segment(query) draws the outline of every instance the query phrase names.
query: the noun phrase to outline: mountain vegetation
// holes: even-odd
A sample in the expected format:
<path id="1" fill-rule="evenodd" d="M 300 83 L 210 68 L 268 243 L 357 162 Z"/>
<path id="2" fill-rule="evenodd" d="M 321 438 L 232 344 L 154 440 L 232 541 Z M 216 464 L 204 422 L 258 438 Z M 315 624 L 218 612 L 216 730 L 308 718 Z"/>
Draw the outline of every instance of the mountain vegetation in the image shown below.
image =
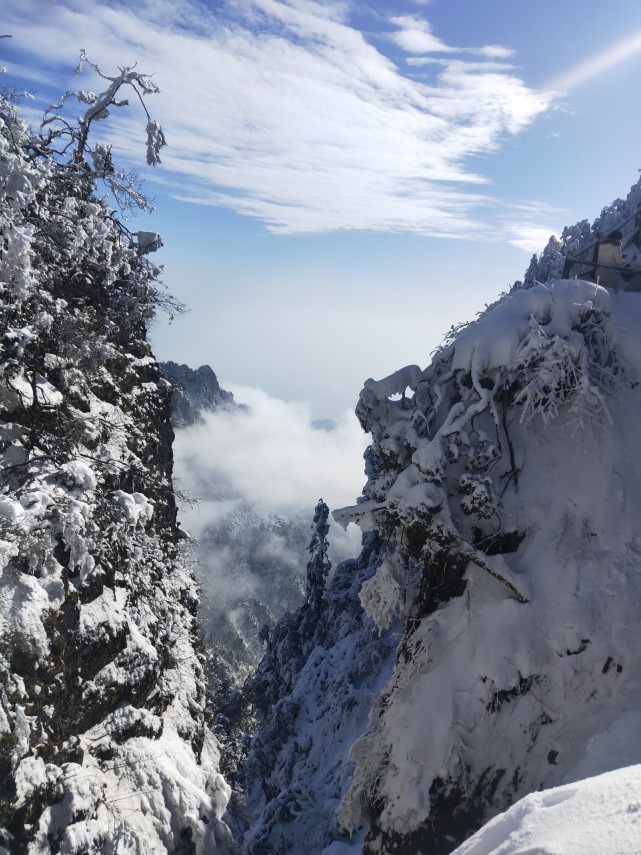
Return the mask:
<path id="1" fill-rule="evenodd" d="M 218 745 L 205 722 L 205 678 L 196 615 L 199 595 L 185 563 L 173 492 L 169 390 L 146 340 L 146 325 L 167 299 L 148 253 L 160 244 L 157 234 L 128 231 L 117 208 L 146 205 L 134 177 L 117 170 L 109 147 L 94 140 L 96 122 L 123 103 L 121 90 L 133 90 L 142 97 L 157 90 L 148 77 L 128 68 L 109 78 L 93 66 L 106 88 L 103 93 L 68 93 L 34 133 L 19 117 L 14 100 L 5 93 L 0 99 L 0 454 L 2 469 L 0 513 L 0 848 L 9 853 L 224 852 L 232 837 L 221 819 L 230 790 L 218 772 Z M 148 161 L 155 164 L 164 139 L 160 127 L 147 117 Z M 64 117 L 65 103 L 76 99 L 86 112 L 78 122 Z"/>
<path id="2" fill-rule="evenodd" d="M 367 485 L 355 505 L 333 513 L 341 524 L 356 523 L 364 534 L 361 558 L 339 565 L 322 597 L 311 636 L 301 633 L 307 605 L 272 630 L 266 656 L 249 686 L 264 717 L 246 761 L 246 847 L 252 855 L 306 851 L 335 855 L 351 852 L 446 855 L 482 824 L 526 794 L 641 760 L 639 667 L 635 653 L 639 588 L 638 496 L 641 352 L 637 344 L 641 313 L 638 293 L 624 291 L 639 252 L 639 183 L 625 201 L 616 200 L 591 227 L 586 221 L 566 230 L 533 259 L 524 278 L 470 323 L 453 329 L 426 367 L 408 365 L 383 380 L 366 380 L 355 411 L 372 440 L 366 456 Z M 622 230 L 624 262 L 618 293 L 591 282 L 594 244 L 615 228 Z M 578 268 L 578 278 L 563 278 L 569 268 Z"/>

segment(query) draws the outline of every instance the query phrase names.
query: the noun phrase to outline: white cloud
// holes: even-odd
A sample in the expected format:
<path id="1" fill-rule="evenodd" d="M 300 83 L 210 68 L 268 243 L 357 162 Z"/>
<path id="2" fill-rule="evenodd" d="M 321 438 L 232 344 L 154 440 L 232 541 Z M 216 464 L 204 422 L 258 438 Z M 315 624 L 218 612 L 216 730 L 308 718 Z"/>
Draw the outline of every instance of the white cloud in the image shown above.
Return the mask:
<path id="1" fill-rule="evenodd" d="M 530 90 L 509 66 L 498 63 L 508 52 L 498 45 L 464 50 L 475 54 L 475 62 L 466 62 L 411 15 L 401 19 L 397 37 L 442 52 L 446 62 L 429 84 L 408 78 L 349 23 L 346 3 L 305 0 L 248 0 L 217 4 L 218 13 L 196 0 L 144 0 L 134 6 L 118 1 L 61 0 L 54 4 L 26 0 L 3 11 L 5 27 L 13 33 L 16 47 L 34 56 L 34 77 L 41 77 L 43 64 L 70 66 L 80 46 L 107 69 L 138 60 L 141 71 L 156 71 L 162 94 L 149 101 L 151 113 L 162 121 L 169 144 L 163 159 L 175 196 L 204 204 L 223 205 L 264 222 L 273 231 L 294 233 L 346 229 L 401 230 L 440 236 L 478 236 L 488 232 L 476 210 L 488 201 L 478 189 L 484 179 L 467 168 L 467 157 L 498 150 L 504 135 L 519 133 L 551 105 L 551 96 Z M 141 157 L 142 144 L 138 130 L 121 112 L 112 124 L 118 145 L 128 160 Z"/>
<path id="2" fill-rule="evenodd" d="M 306 564 L 312 515 L 319 498 L 323 498 L 332 509 L 353 503 L 365 483 L 363 452 L 368 442 L 354 415 L 346 412 L 332 432 L 312 428 L 310 406 L 302 403 L 287 403 L 251 387 L 231 387 L 237 401 L 249 404 L 246 410 L 208 412 L 204 422 L 177 431 L 174 444 L 175 472 L 181 489 L 200 501 L 182 508 L 179 516 L 188 531 L 200 539 L 198 577 L 204 588 L 213 638 L 225 629 L 215 627 L 220 610 L 241 605 L 245 597 L 255 595 L 278 616 L 298 602 Z M 360 531 L 353 525 L 347 531 L 330 521 L 330 557 L 333 563 L 360 553 Z M 284 520 L 282 530 L 275 521 Z M 260 575 L 268 567 L 268 576 Z"/>
<path id="3" fill-rule="evenodd" d="M 400 29 L 389 33 L 389 39 L 410 54 L 425 54 L 432 53 L 464 55 L 469 54 L 483 57 L 492 60 L 502 60 L 507 59 L 513 55 L 513 50 L 500 45 L 488 45 L 480 47 L 455 47 L 449 46 L 433 34 L 430 23 L 423 17 L 411 15 L 392 16 L 389 21 Z M 417 65 L 421 63 L 421 58 L 415 57 L 410 57 L 407 62 Z M 510 70 L 511 66 L 501 66 L 503 71 Z M 430 61 L 423 58 L 424 62 Z"/>
<path id="4" fill-rule="evenodd" d="M 368 441 L 354 415 L 347 411 L 332 432 L 312 428 L 311 409 L 307 404 L 286 402 L 272 397 L 260 390 L 246 387 L 232 387 L 235 399 L 248 405 L 247 411 L 215 411 L 206 415 L 205 422 L 177 432 L 174 448 L 177 471 L 181 481 L 192 495 L 215 503 L 213 509 L 201 508 L 204 520 L 221 513 L 218 504 L 234 498 L 253 501 L 272 512 L 312 511 L 321 496 L 332 509 L 352 503 L 360 493 L 365 480 L 362 455 Z M 197 510 L 190 516 L 198 528 L 202 528 Z"/>
<path id="5" fill-rule="evenodd" d="M 449 47 L 432 34 L 430 25 L 425 19 L 412 16 L 397 16 L 392 18 L 391 22 L 400 28 L 390 34 L 390 39 L 407 52 L 418 54 L 434 52 L 441 53 L 449 53 L 455 49 Z"/>
<path id="6" fill-rule="evenodd" d="M 507 59 L 514 55 L 514 51 L 513 50 L 500 45 L 487 45 L 474 52 L 476 52 L 491 59 Z"/>
<path id="7" fill-rule="evenodd" d="M 562 228 L 561 224 L 566 220 L 568 212 L 561 208 L 554 207 L 538 200 L 524 200 L 524 201 L 510 205 L 510 215 L 502 219 L 502 227 L 506 242 L 520 249 L 529 254 L 542 252 L 552 235 L 558 236 Z"/>
<path id="8" fill-rule="evenodd" d="M 527 224 L 514 223 L 506 226 L 509 237 L 507 242 L 516 247 L 530 253 L 540 253 L 546 246 L 550 238 L 554 234 L 554 230 L 545 227 Z"/>

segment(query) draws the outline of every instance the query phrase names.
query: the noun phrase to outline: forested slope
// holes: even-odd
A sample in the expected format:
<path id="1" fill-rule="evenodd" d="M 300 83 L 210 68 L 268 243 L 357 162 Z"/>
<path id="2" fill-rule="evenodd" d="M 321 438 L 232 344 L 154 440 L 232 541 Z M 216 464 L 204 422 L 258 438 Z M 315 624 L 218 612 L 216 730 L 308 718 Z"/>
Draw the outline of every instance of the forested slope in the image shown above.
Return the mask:
<path id="1" fill-rule="evenodd" d="M 259 672 L 258 701 L 268 684 L 273 703 L 248 759 L 248 853 L 297 852 L 304 838 L 315 853 L 447 853 L 488 819 L 529 792 L 641 760 L 641 663 L 638 659 L 641 549 L 638 531 L 641 473 L 638 439 L 641 422 L 641 296 L 610 291 L 588 280 L 562 279 L 567 253 L 590 259 L 593 242 L 618 227 L 623 231 L 624 258 L 630 262 L 638 251 L 639 184 L 633 187 L 627 200 L 614 202 L 591 227 L 586 221 L 568 229 L 533 260 L 524 279 L 470 323 L 452 331 L 425 368 L 412 364 L 379 381 L 366 380 L 356 412 L 373 441 L 366 455 L 368 483 L 355 505 L 334 514 L 342 523 L 357 522 L 366 537 L 361 560 L 339 567 L 322 600 L 310 639 L 296 645 L 305 612 L 286 620 L 272 633 L 270 650 Z"/>

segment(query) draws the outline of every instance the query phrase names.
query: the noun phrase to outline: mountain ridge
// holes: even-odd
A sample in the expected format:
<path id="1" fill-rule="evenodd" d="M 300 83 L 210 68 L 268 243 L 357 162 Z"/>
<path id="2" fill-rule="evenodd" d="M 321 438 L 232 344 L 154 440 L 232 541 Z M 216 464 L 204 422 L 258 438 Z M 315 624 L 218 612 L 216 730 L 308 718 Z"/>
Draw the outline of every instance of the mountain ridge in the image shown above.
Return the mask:
<path id="1" fill-rule="evenodd" d="M 172 421 L 175 428 L 183 428 L 203 420 L 203 412 L 224 408 L 233 409 L 239 406 L 235 403 L 233 394 L 221 388 L 216 375 L 209 365 L 203 365 L 196 369 L 171 361 L 159 363 L 160 369 L 171 386 Z"/>

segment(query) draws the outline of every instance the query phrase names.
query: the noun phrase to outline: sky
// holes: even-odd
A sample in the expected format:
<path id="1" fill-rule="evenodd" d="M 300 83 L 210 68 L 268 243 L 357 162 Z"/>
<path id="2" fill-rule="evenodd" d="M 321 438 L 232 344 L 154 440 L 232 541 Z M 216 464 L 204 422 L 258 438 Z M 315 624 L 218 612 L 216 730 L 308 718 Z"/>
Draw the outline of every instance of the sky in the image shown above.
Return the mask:
<path id="1" fill-rule="evenodd" d="M 338 418 L 354 405 L 366 377 L 378 379 L 409 363 L 424 365 L 451 325 L 470 319 L 522 275 L 531 255 L 567 224 L 594 217 L 638 179 L 641 116 L 635 106 L 641 72 L 641 6 L 637 0 L 613 0 L 608 4 L 550 0 L 392 0 L 383 3 L 354 0 L 140 0 L 136 4 L 109 0 L 26 0 L 3 6 L 0 65 L 6 65 L 4 85 L 31 93 L 23 108 L 32 123 L 65 90 L 101 91 L 101 79 L 89 71 L 74 77 L 80 48 L 109 75 L 125 64 L 152 75 L 161 92 L 144 98 L 151 117 L 162 124 L 168 144 L 156 169 L 145 166 L 145 114 L 134 98 L 96 129 L 96 138 L 110 141 L 117 164 L 138 169 L 156 211 L 139 215 L 129 228 L 161 232 L 165 245 L 156 255 L 167 286 L 190 310 L 170 323 L 161 317 L 150 332 L 158 358 L 212 366 L 222 384 L 257 387 L 281 400 L 308 402 L 313 418 Z M 82 113 L 68 101 L 70 117 Z"/>

